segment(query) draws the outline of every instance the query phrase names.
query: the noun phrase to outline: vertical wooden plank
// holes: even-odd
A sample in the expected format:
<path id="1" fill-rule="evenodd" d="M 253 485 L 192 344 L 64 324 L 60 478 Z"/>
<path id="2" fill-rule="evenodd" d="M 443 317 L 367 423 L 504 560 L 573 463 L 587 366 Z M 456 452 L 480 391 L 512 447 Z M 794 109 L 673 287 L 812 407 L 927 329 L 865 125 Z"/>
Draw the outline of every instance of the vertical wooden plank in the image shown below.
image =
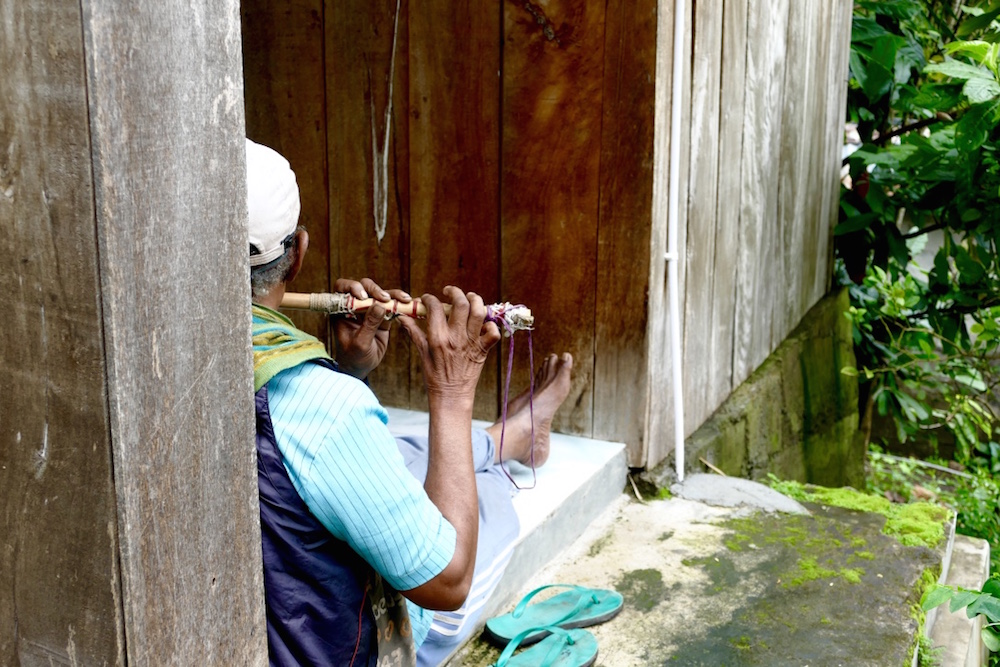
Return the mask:
<path id="1" fill-rule="evenodd" d="M 813 100 L 823 99 L 814 92 L 816 61 L 815 57 L 816 33 L 815 16 L 819 7 L 814 3 L 790 2 L 787 35 L 787 58 L 790 65 L 785 70 L 779 168 L 778 220 L 780 232 L 775 271 L 781 270 L 775 277 L 786 288 L 778 291 L 780 298 L 774 312 L 771 345 L 774 349 L 798 323 L 804 313 L 799 309 L 806 276 L 811 275 L 816 257 L 812 252 L 806 252 L 805 236 L 811 222 L 807 219 L 808 201 L 811 195 L 807 187 L 813 155 L 817 142 L 810 140 L 815 131 L 813 124 L 817 115 Z"/>
<path id="2" fill-rule="evenodd" d="M 682 364 L 685 331 L 687 327 L 685 305 L 688 288 L 688 272 L 691 262 L 688 234 L 689 193 L 692 164 L 691 146 L 693 119 L 692 115 L 693 63 L 694 16 L 695 0 L 691 0 L 685 3 L 685 11 L 683 35 L 684 39 L 683 50 L 684 57 L 681 70 L 683 79 L 681 89 L 683 96 L 681 122 L 680 174 L 678 191 L 677 250 L 679 255 L 678 259 L 680 327 Z M 685 435 L 690 435 L 694 430 L 695 422 L 685 418 Z M 688 370 L 685 368 L 683 380 L 685 396 L 690 386 Z"/>
<path id="3" fill-rule="evenodd" d="M 825 2 L 819 7 L 813 29 L 817 36 L 815 48 L 813 106 L 813 126 L 808 135 L 813 145 L 808 168 L 808 189 L 810 196 L 806 204 L 806 234 L 804 243 L 811 261 L 803 275 L 803 285 L 799 288 L 800 308 L 804 314 L 818 298 L 813 292 L 817 273 L 821 270 L 820 249 L 825 217 L 824 208 L 825 204 L 824 185 L 828 170 L 826 166 L 826 139 L 829 128 L 828 118 L 829 96 L 829 74 L 832 49 L 831 38 L 835 11 L 833 2 Z"/>
<path id="4" fill-rule="evenodd" d="M 666 314 L 667 302 L 666 266 L 663 259 L 667 250 L 667 227 L 669 202 L 670 132 L 674 31 L 673 4 L 660 0 L 657 9 L 656 52 L 654 113 L 654 154 L 652 221 L 650 240 L 649 287 L 649 323 L 647 339 L 647 382 L 649 389 L 646 395 L 644 428 L 645 434 L 640 451 L 629 450 L 629 465 L 636 467 L 653 467 L 669 453 L 668 441 L 673 428 L 673 416 L 669 408 L 673 401 L 673 390 L 670 379 L 669 324 Z"/>
<path id="5" fill-rule="evenodd" d="M 412 7 L 410 27 L 410 155 L 411 225 L 410 272 L 414 293 L 438 293 L 448 284 L 481 294 L 487 302 L 516 298 L 499 290 L 499 129 L 500 9 L 465 1 L 420 3 Z M 477 418 L 494 419 L 498 413 L 498 354 L 494 353 L 483 373 L 477 393 L 474 413 Z M 423 406 L 423 382 L 415 356 L 411 380 Z"/>
<path id="6" fill-rule="evenodd" d="M 734 380 L 734 343 L 736 332 L 736 305 L 741 193 L 742 186 L 743 130 L 746 88 L 744 84 L 747 62 L 747 0 L 724 0 L 723 12 L 722 68 L 720 81 L 719 176 L 715 250 L 715 270 L 712 303 L 711 349 L 708 359 L 711 377 L 711 403 L 718 407 L 737 384 Z"/>
<path id="7" fill-rule="evenodd" d="M 718 3 L 702 1 L 694 5 L 694 47 L 693 56 L 690 171 L 687 201 L 687 285 L 684 296 L 684 316 L 685 420 L 693 427 L 702 424 L 714 409 L 711 397 L 712 367 L 708 364 L 713 340 L 711 335 L 717 234 L 716 224 L 719 169 L 720 90 L 722 65 L 722 11 Z"/>
<path id="8" fill-rule="evenodd" d="M 775 337 L 775 329 L 780 326 L 784 304 L 783 295 L 784 290 L 776 289 L 784 274 L 781 225 L 778 213 L 778 206 L 781 138 L 785 128 L 782 103 L 787 59 L 787 30 L 790 0 L 769 4 L 764 13 L 768 44 L 766 48 L 769 84 L 767 108 L 769 119 L 768 143 L 765 149 L 767 157 L 762 166 L 768 180 L 767 195 L 762 223 L 761 254 L 758 258 L 756 279 L 758 311 L 763 313 L 764 319 L 755 335 L 755 368 L 761 364 L 777 346 L 781 339 Z"/>
<path id="9" fill-rule="evenodd" d="M 0 591 L 0 664 L 29 666 L 55 664 L 125 664 L 116 518 L 104 368 L 104 342 L 99 301 L 96 239 L 80 4 L 51 1 L 28 2 L 0 1 L 0 197 L 0 245 L 8 254 L 0 266 L 0 307 L 4 314 L 5 335 L 0 338 L 0 367 L 10 390 L 0 392 Z"/>
<path id="10" fill-rule="evenodd" d="M 125 6 L 110 0 L 88 0 L 82 4 L 90 113 L 110 425 L 117 499 L 127 664 L 267 664 L 251 393 L 250 326 L 244 169 L 245 148 L 239 5 L 235 0 L 194 5 L 174 0 Z"/>
<path id="11" fill-rule="evenodd" d="M 636 266 L 649 265 L 652 217 L 653 153 L 657 0 L 608 2 L 606 18 L 600 177 L 600 199 L 597 264 L 594 393 L 594 437 L 627 442 L 631 454 L 641 451 L 646 386 L 646 356 L 648 275 L 637 274 Z"/>
<path id="12" fill-rule="evenodd" d="M 328 0 L 325 4 L 326 84 L 330 204 L 330 284 L 340 277 L 359 279 L 369 276 L 385 288 L 410 289 L 409 263 L 410 243 L 408 138 L 410 125 L 408 112 L 409 1 L 393 0 L 336 2 Z M 395 327 L 384 361 L 369 379 L 373 388 L 385 404 L 412 408 L 410 347 Z"/>
<path id="13" fill-rule="evenodd" d="M 777 189 L 778 143 L 781 125 L 781 106 L 773 103 L 780 98 L 784 79 L 785 33 L 788 15 L 788 0 L 750 0 L 748 7 L 748 49 L 742 173 L 741 214 L 739 241 L 736 340 L 734 385 L 741 383 L 771 352 L 771 328 L 777 289 L 772 271 L 777 243 Z"/>
<path id="14" fill-rule="evenodd" d="M 505 298 L 530 304 L 536 316 L 535 348 L 541 353 L 569 351 L 575 356 L 574 377 L 570 395 L 554 424 L 554 429 L 590 436 L 593 427 L 595 299 L 604 52 L 604 5 L 583 0 L 554 0 L 542 6 L 525 0 L 509 0 L 504 5 L 503 100 L 501 283 Z M 521 357 L 517 379 L 519 385 L 527 381 L 527 365 Z"/>
<path id="15" fill-rule="evenodd" d="M 817 266 L 813 286 L 814 301 L 820 299 L 829 290 L 832 280 L 833 244 L 833 228 L 836 224 L 839 205 L 841 152 L 843 143 L 848 87 L 848 66 L 850 54 L 853 3 L 846 0 L 839 0 L 834 3 L 829 42 L 831 50 L 827 67 L 827 108 L 825 128 L 827 133 L 826 152 L 823 169 L 826 176 L 821 185 L 823 194 L 823 207 L 820 212 L 819 247 Z"/>
<path id="16" fill-rule="evenodd" d="M 300 223 L 310 232 L 310 247 L 306 262 L 294 285 L 297 291 L 330 291 L 324 50 L 323 0 L 246 0 L 240 4 L 244 43 L 243 53 L 247 134 L 252 139 L 275 149 L 288 159 L 296 175 L 301 197 Z M 299 327 L 323 340 L 327 340 L 328 322 L 324 315 L 290 310 L 288 314 Z"/>

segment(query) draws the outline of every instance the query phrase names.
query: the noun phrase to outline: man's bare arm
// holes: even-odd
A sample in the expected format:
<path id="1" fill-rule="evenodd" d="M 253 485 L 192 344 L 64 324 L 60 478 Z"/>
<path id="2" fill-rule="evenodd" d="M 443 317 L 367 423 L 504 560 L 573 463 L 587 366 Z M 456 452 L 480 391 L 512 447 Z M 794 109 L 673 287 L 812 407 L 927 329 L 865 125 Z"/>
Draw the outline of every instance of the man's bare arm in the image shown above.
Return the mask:
<path id="1" fill-rule="evenodd" d="M 478 533 L 478 501 L 471 447 L 472 410 L 476 386 L 488 352 L 501 338 L 496 323 L 485 322 L 486 309 L 480 296 L 471 293 L 467 295 L 452 286 L 444 290 L 453 304 L 451 316 L 446 318 L 440 301 L 428 294 L 421 298 L 428 308 L 426 336 L 413 319 L 401 318 L 401 323 L 410 335 L 421 356 L 430 405 L 429 453 L 428 470 L 424 487 L 429 497 L 456 530 L 456 546 L 452 559 L 442 572 L 425 584 L 401 593 L 417 604 L 428 609 L 450 610 L 459 608 L 468 596 L 475 562 Z"/>

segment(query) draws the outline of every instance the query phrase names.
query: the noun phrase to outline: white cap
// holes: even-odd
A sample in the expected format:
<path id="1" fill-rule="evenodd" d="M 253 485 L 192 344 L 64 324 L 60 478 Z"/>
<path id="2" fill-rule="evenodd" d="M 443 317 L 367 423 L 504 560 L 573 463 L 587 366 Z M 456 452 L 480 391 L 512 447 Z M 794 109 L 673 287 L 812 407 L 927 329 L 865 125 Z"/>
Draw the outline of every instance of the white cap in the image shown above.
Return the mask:
<path id="1" fill-rule="evenodd" d="M 247 203 L 249 218 L 249 240 L 251 247 L 250 266 L 260 266 L 280 258 L 285 252 L 284 241 L 296 231 L 300 209 L 300 200 L 295 175 L 286 159 L 272 149 L 246 139 L 247 192 Z"/>

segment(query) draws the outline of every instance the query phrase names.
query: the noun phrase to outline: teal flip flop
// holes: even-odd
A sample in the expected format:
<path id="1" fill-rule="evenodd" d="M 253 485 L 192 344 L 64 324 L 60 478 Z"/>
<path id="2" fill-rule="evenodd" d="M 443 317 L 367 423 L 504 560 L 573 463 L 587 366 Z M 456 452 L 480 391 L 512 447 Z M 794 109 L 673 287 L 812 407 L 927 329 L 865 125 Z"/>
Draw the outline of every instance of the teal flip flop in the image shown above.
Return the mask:
<path id="1" fill-rule="evenodd" d="M 520 634 L 531 631 L 520 641 L 520 645 L 529 645 L 539 641 L 549 635 L 551 625 L 567 629 L 583 628 L 601 623 L 614 617 L 622 610 L 623 596 L 615 591 L 560 584 L 541 586 L 526 595 L 511 612 L 491 619 L 486 623 L 485 633 L 488 638 L 500 646 L 505 646 Z M 553 587 L 566 587 L 570 589 L 540 602 L 529 605 L 530 600 L 540 592 Z"/>
<path id="2" fill-rule="evenodd" d="M 569 631 L 554 626 L 543 628 L 530 628 L 513 637 L 492 667 L 590 667 L 596 662 L 598 647 L 596 639 L 593 635 L 585 630 L 574 629 Z M 527 637 L 540 632 L 546 633 L 546 638 L 517 655 L 513 655 Z"/>

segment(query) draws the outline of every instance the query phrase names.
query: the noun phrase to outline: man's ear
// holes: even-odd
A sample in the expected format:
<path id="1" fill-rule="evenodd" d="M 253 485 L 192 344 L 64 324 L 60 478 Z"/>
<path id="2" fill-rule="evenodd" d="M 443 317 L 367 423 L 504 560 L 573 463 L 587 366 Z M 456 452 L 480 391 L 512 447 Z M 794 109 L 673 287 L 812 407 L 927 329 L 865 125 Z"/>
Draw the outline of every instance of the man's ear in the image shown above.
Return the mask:
<path id="1" fill-rule="evenodd" d="M 296 255 L 290 267 L 284 283 L 290 283 L 299 273 L 302 267 L 304 259 L 309 243 L 309 237 L 306 229 L 299 229 L 296 233 Z"/>

